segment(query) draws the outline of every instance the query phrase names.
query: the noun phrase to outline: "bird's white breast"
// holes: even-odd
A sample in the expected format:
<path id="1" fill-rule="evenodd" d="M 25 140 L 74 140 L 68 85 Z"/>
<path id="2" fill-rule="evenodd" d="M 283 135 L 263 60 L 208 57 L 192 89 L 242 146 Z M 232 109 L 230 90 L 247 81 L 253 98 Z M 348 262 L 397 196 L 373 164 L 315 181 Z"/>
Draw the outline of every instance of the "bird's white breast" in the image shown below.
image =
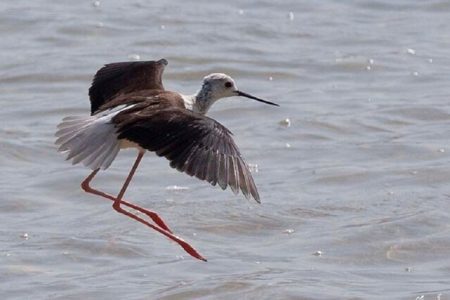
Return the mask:
<path id="1" fill-rule="evenodd" d="M 184 102 L 186 109 L 193 111 L 194 109 L 194 105 L 195 101 L 193 96 L 189 95 L 184 95 L 180 94 Z"/>
<path id="2" fill-rule="evenodd" d="M 132 148 L 136 148 L 140 151 L 144 151 L 144 149 L 138 144 L 127 139 L 121 139 L 120 142 L 120 147 L 121 149 Z"/>

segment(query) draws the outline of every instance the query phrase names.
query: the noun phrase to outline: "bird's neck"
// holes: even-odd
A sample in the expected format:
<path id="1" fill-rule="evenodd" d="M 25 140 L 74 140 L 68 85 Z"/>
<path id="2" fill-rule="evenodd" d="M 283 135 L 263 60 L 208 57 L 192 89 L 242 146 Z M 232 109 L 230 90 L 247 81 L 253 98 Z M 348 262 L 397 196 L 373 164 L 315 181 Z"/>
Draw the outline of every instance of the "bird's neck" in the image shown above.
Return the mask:
<path id="1" fill-rule="evenodd" d="M 192 111 L 203 115 L 207 113 L 209 109 L 216 100 L 219 100 L 214 98 L 210 90 L 205 89 L 203 88 L 196 93 L 192 95 L 183 96 L 183 98 L 186 108 Z"/>

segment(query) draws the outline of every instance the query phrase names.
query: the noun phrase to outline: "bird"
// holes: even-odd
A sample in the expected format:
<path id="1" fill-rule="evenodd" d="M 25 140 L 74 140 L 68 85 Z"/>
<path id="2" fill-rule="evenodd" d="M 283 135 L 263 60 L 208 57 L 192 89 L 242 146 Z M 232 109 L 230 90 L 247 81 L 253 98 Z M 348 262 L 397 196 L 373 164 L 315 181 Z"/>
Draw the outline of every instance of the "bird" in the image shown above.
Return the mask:
<path id="1" fill-rule="evenodd" d="M 155 61 L 134 61 L 110 63 L 105 65 L 96 72 L 89 90 L 90 115 L 65 117 L 59 124 L 55 133 L 57 150 L 67 155 L 66 159 L 75 164 L 81 163 L 93 171 L 81 182 L 81 187 L 84 191 L 113 201 L 113 209 L 157 231 L 177 243 L 191 256 L 200 260 L 207 261 L 204 257 L 188 243 L 174 234 L 161 217 L 155 212 L 132 203 L 124 199 L 124 195 L 146 151 L 154 152 L 157 156 L 164 157 L 169 161 L 172 168 L 225 189 L 229 186 L 236 195 L 240 190 L 246 198 L 260 202 L 260 198 L 252 175 L 237 146 L 233 140 L 231 131 L 215 120 L 205 115 L 218 99 L 236 96 L 245 97 L 270 105 L 279 106 L 278 104 L 253 96 L 238 89 L 234 80 L 228 75 L 221 73 L 213 73 L 204 77 L 200 88 L 194 95 L 186 95 L 176 92 L 165 90 L 162 81 L 163 72 L 168 62 L 165 58 Z M 106 170 L 114 160 L 121 149 L 132 148 L 137 149 L 137 157 L 117 196 L 112 195 L 91 187 L 91 182 L 100 170 Z M 130 211 L 138 211 L 149 217 L 153 223 L 137 214 Z"/>

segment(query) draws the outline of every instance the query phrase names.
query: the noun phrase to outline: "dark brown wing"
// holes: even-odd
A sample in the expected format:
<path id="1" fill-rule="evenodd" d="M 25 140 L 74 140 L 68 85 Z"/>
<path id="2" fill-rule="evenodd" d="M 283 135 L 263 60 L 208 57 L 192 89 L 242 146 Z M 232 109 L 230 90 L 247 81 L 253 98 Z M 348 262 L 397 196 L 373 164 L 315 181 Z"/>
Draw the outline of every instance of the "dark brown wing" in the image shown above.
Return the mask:
<path id="1" fill-rule="evenodd" d="M 99 107 L 111 100 L 116 95 L 120 93 L 128 93 L 140 90 L 164 90 L 162 82 L 162 75 L 165 67 L 168 63 L 166 59 L 162 59 L 157 61 L 127 62 L 112 63 L 106 65 L 98 71 L 94 77 L 92 84 L 89 90 L 89 95 L 91 103 L 91 114 L 95 113 Z"/>
<path id="2" fill-rule="evenodd" d="M 150 107 L 146 110 L 141 110 L 130 113 L 119 113 L 113 120 L 117 127 L 120 139 L 127 139 L 136 143 L 147 150 L 154 151 L 157 155 L 166 157 L 170 162 L 170 166 L 197 178 L 208 181 L 213 185 L 218 184 L 223 190 L 229 185 L 236 195 L 240 189 L 247 199 L 251 197 L 260 202 L 258 192 L 251 174 L 238 149 L 232 138 L 232 133 L 222 125 L 211 118 L 193 113 L 184 109 L 176 108 L 169 108 L 157 110 Z"/>

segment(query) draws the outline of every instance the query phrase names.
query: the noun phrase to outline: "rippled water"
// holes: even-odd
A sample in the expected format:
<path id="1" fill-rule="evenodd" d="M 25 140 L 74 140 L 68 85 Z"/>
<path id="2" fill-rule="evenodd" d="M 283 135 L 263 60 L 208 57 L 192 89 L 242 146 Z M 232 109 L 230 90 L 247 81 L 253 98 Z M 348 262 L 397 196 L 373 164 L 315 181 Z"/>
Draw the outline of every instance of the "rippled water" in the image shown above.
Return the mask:
<path id="1" fill-rule="evenodd" d="M 3 1 L 0 5 L 0 171 L 0 299 L 450 299 L 450 146 L 448 137 L 450 114 L 450 5 L 448 1 L 245 1 L 199 1 L 189 4 L 181 1 L 40 1 Z M 165 160 L 148 153 L 126 197 L 159 212 L 177 233 L 189 241 L 210 260 L 206 264 L 190 258 L 173 242 L 114 212 L 107 201 L 84 193 L 78 186 L 89 170 L 66 163 L 53 146 L 55 126 L 64 115 L 89 114 L 87 91 L 93 74 L 103 63 L 134 59 L 149 60 L 164 57 L 170 61 L 165 73 L 165 88 L 190 94 L 200 87 L 202 77 L 211 72 L 227 72 L 235 78 L 240 89 L 281 104 L 280 109 L 241 99 L 221 100 L 209 114 L 232 130 L 246 160 L 253 165 L 263 204 L 258 205 L 172 170 Z M 111 168 L 96 179 L 95 186 L 113 193 L 117 192 L 136 154 L 131 150 L 122 152 Z"/>

